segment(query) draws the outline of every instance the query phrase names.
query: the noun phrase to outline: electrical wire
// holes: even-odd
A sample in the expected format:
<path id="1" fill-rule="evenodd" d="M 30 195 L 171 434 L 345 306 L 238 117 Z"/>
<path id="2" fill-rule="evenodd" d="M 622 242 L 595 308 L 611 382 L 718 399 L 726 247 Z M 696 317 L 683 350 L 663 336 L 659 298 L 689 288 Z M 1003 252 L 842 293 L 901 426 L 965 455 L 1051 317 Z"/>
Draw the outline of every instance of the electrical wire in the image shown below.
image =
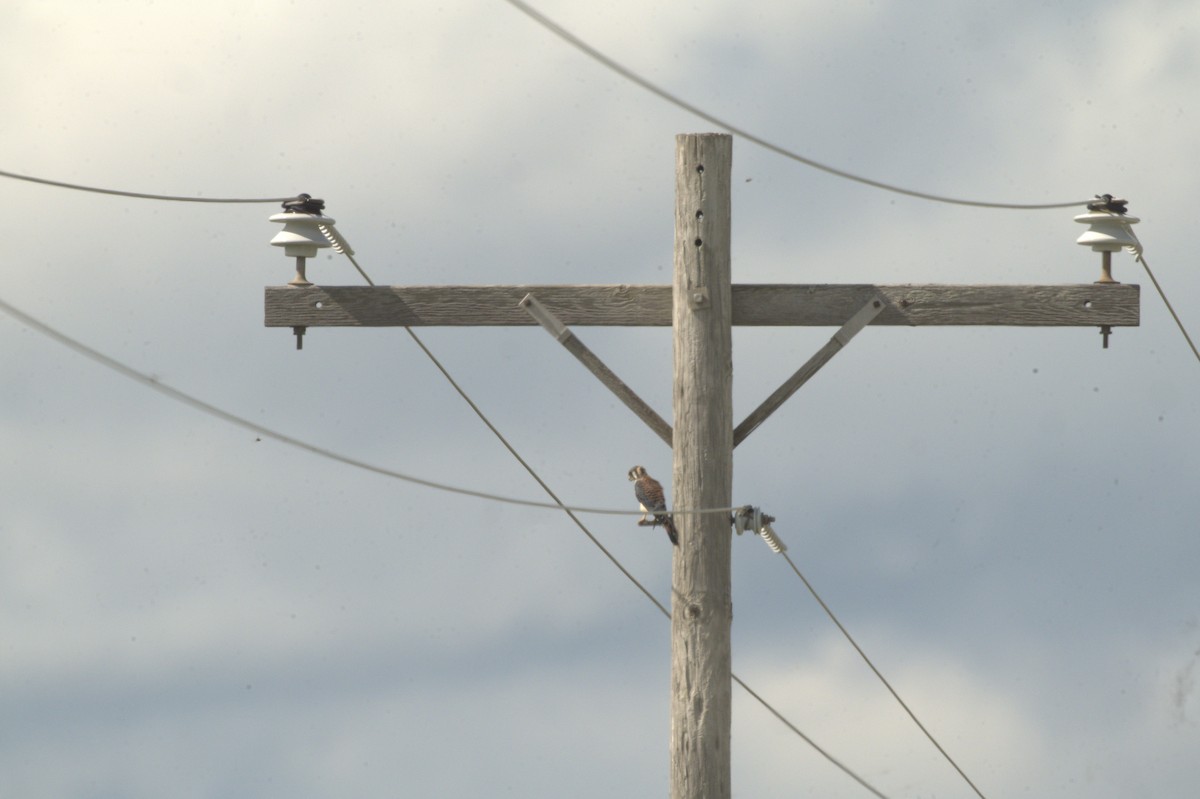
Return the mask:
<path id="1" fill-rule="evenodd" d="M 670 612 L 641 582 L 636 579 L 557 496 L 491 422 L 410 327 L 404 329 L 449 382 L 454 389 L 529 474 L 615 566 L 670 620 Z M 818 604 L 882 684 L 930 742 L 980 799 L 988 798 L 929 730 L 862 648 L 784 549 L 780 552 L 793 571 Z M 735 674 L 730 673 L 733 680 L 795 734 L 826 759 L 880 799 L 887 797 L 817 744 Z M 1136 248 L 1131 248 L 1144 267 L 1198 359 L 1200 354 L 1144 259 L 1139 241 Z M 343 252 L 370 286 L 376 285 L 349 252 Z M 1126 225 L 1132 237 L 1131 227 Z"/>
<path id="2" fill-rule="evenodd" d="M 701 109 L 655 84 L 601 52 L 521 0 L 504 0 L 509 4 L 570 45 L 614 72 L 671 104 L 739 137 L 781 156 L 840 178 L 886 191 L 924 200 L 964 206 L 1001 209 L 1034 210 L 1059 209 L 1085 205 L 1093 199 L 1040 204 L 995 202 L 958 198 L 910 189 L 854 174 L 807 157 L 767 140 Z M 295 197 L 257 198 L 213 198 L 155 194 L 95 187 L 41 178 L 0 170 L 1 177 L 86 192 L 162 201 L 213 203 L 281 203 Z"/>
<path id="3" fill-rule="evenodd" d="M 591 541 L 613 564 L 631 582 L 669 619 L 671 614 L 666 608 L 599 540 L 576 515 L 576 510 L 564 504 L 549 486 L 536 472 L 494 425 L 409 325 L 405 326 L 405 330 L 415 343 L 483 423 L 554 502 L 556 507 L 565 512 L 568 516 Z M 341 253 L 346 256 L 366 282 L 372 287 L 376 285 L 348 249 L 340 248 Z"/>
<path id="4" fill-rule="evenodd" d="M 490 421 L 483 412 L 410 327 L 405 326 L 405 330 L 477 416 L 535 481 L 559 506 L 589 539 L 630 582 L 640 590 L 669 622 L 671 613 L 599 540 L 575 514 L 572 510 L 562 503 L 554 492 Z M 829 762 L 880 799 L 889 799 L 859 775 L 816 743 L 764 698 L 755 691 L 735 673 L 731 672 L 731 679 L 789 729 Z M 347 257 L 370 286 L 376 285 L 358 263 L 349 249 L 339 248 L 340 252 Z"/>
<path id="5" fill-rule="evenodd" d="M 602 543 L 576 515 L 576 510 L 565 505 L 557 495 L 493 424 L 411 327 L 405 326 L 405 331 L 482 422 L 553 501 L 628 580 L 639 590 L 669 619 L 671 614 L 666 608 Z M 368 284 L 372 287 L 376 285 L 348 250 L 342 248 L 342 254 L 346 256 Z"/>
<path id="6" fill-rule="evenodd" d="M 196 410 L 252 432 L 325 458 L 374 473 L 435 489 L 499 502 L 564 511 L 621 573 L 637 587 L 667 619 L 671 618 L 670 612 L 595 536 L 578 517 L 576 513 L 598 513 L 614 515 L 640 515 L 640 512 L 572 507 L 566 506 L 486 418 L 423 343 L 412 333 L 414 339 L 462 396 L 553 500 L 554 504 L 526 501 L 447 485 L 407 475 L 332 451 L 265 427 L 188 394 L 96 350 L 0 299 L 0 310 L 16 320 L 86 358 Z M 814 742 L 765 699 L 754 691 L 734 672 L 730 677 L 773 715 L 830 762 L 880 799 L 889 798 Z"/>
<path id="7" fill-rule="evenodd" d="M 473 401 L 461 388 L 412 330 L 406 327 L 409 334 L 481 420 L 497 437 L 505 447 L 547 494 L 560 504 L 562 509 L 576 525 L 618 570 L 649 599 L 664 617 L 671 620 L 671 613 L 599 540 L 581 520 L 566 506 L 561 504 L 557 496 L 520 454 L 509 443 L 487 418 Z M 761 695 L 756 692 L 735 673 L 731 671 L 731 679 L 789 729 L 829 762 L 880 799 L 889 798 L 809 737 Z"/>
<path id="8" fill-rule="evenodd" d="M 548 507 L 558 507 L 569 513 L 572 511 L 589 512 L 582 509 L 569 507 L 562 504 L 549 488 L 512 446 L 447 370 L 410 326 L 405 326 L 404 330 L 424 353 L 476 415 L 533 478 L 554 500 L 556 505 Z M 672 514 L 688 515 L 693 514 L 700 515 L 714 513 L 731 513 L 741 506 L 694 510 L 671 510 Z M 354 257 L 352 252 L 343 248 L 339 250 L 351 263 L 368 284 L 372 287 L 377 286 Z M 634 511 L 631 515 L 643 515 L 641 511 Z"/>
<path id="9" fill-rule="evenodd" d="M 1107 211 L 1114 221 L 1120 223 L 1132 242 L 1125 247 L 1143 267 L 1167 309 L 1196 358 L 1200 362 L 1200 352 L 1156 277 L 1144 257 L 1144 248 L 1135 232 L 1129 219 L 1124 216 L 1125 200 L 1119 200 L 1120 210 L 1114 212 L 1111 208 Z M 1111 195 L 1104 195 L 1105 199 L 1112 200 Z M 1101 210 L 1096 208 L 1089 206 L 1093 210 Z"/>
<path id="10" fill-rule="evenodd" d="M 101 194 L 162 201 L 236 204 L 241 203 L 254 204 L 281 203 L 294 197 L 264 198 L 220 198 L 194 197 L 154 194 L 128 191 L 88 186 L 24 175 L 0 170 L 1 177 L 73 190 Z"/>
<path id="11" fill-rule="evenodd" d="M 846 774 L 871 793 L 880 799 L 888 799 L 888 797 L 842 763 L 821 747 L 786 718 L 735 674 L 731 674 L 732 679 L 746 691 L 753 698 L 759 702 L 781 722 L 827 760 Z"/>
<path id="12" fill-rule="evenodd" d="M 1179 329 L 1198 361 L 1200 361 L 1200 353 L 1180 318 L 1173 307 L 1151 269 L 1142 252 L 1138 251 L 1135 259 L 1142 265 Z"/>
<path id="13" fill-rule="evenodd" d="M 521 0 L 504 0 L 509 4 L 568 44 L 612 71 L 673 105 L 698 117 L 730 133 L 786 158 L 846 180 L 906 196 L 948 204 L 986 208 L 1032 210 L 1060 209 L 1084 205 L 1093 199 L 1043 204 L 1006 203 L 955 198 L 909 189 L 851 173 L 814 160 L 782 146 L 775 144 L 715 116 L 688 102 L 655 84 L 601 52 Z"/>
<path id="14" fill-rule="evenodd" d="M 805 576 L 798 568 L 786 551 L 781 551 L 783 556 L 793 571 L 826 614 L 871 670 L 926 737 L 958 773 L 980 799 L 987 799 L 977 786 L 930 732 L 875 665 Z"/>
<path id="15" fill-rule="evenodd" d="M 471 409 L 496 437 L 514 458 L 553 501 L 558 508 L 562 510 L 616 568 L 662 612 L 670 620 L 670 613 L 666 608 L 602 543 L 578 517 L 575 510 L 564 504 L 557 495 L 491 422 L 488 418 L 411 328 L 406 326 L 405 330 L 413 340 Z M 355 261 L 355 265 L 366 278 L 365 274 Z"/>
<path id="16" fill-rule="evenodd" d="M 299 439 L 244 418 L 184 392 L 102 353 L 54 328 L 0 298 L 0 311 L 90 360 L 189 407 L 264 437 L 355 468 L 440 491 L 502 503 L 528 507 L 557 510 L 567 509 L 575 513 L 636 516 L 642 515 L 641 511 L 618 509 L 579 507 L 521 499 L 442 483 L 411 475 L 361 460 Z M 673 514 L 729 513 L 731 508 L 700 510 L 671 510 Z"/>
<path id="17" fill-rule="evenodd" d="M 84 356 L 188 406 L 258 434 L 347 465 L 434 489 L 503 503 L 562 510 L 626 578 L 669 620 L 671 612 L 601 543 L 576 514 L 583 513 L 639 516 L 641 512 L 567 506 L 499 431 L 412 329 L 406 326 L 406 332 L 485 425 L 552 500 L 553 504 L 522 500 L 434 482 L 361 461 L 272 430 L 207 403 L 128 366 L 60 332 L 0 299 L 0 310 Z M 860 176 L 826 165 L 770 142 L 710 114 L 657 86 L 594 48 L 520 0 L 504 0 L 555 35 L 609 69 L 673 105 L 772 152 L 828 174 L 882 190 L 931 201 L 984 208 L 1035 210 L 1067 208 L 1086 204 L 1088 200 L 1043 204 L 1022 204 L 969 200 L 917 191 Z M 871 660 L 786 552 L 781 552 L 791 568 L 838 629 L 917 726 L 981 799 L 987 798 L 923 724 Z M 212 198 L 143 193 L 74 184 L 0 170 L 0 177 L 90 193 L 162 201 L 232 204 L 281 203 L 293 197 L 253 198 Z M 880 799 L 888 798 L 812 740 L 738 676 L 731 673 L 732 680 L 822 756 Z M 1198 361 L 1200 353 L 1145 259 L 1140 243 L 1131 249 L 1152 282 Z M 370 286 L 375 285 L 350 252 L 343 252 Z M 727 513 L 738 509 L 672 510 L 676 513 Z"/>

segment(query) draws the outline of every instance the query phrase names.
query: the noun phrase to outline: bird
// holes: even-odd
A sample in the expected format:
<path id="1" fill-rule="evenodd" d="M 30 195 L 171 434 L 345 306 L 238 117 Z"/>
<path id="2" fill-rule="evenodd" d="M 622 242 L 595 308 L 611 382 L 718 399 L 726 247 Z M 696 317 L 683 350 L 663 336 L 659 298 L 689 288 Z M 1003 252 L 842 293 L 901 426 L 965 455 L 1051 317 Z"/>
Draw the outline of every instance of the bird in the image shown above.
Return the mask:
<path id="1" fill-rule="evenodd" d="M 1115 198 L 1110 194 L 1104 194 L 1102 195 L 1095 195 L 1095 201 L 1087 203 L 1088 210 L 1095 211 L 1106 211 L 1120 215 L 1126 215 L 1128 201 L 1124 199 Z"/>
<path id="2" fill-rule="evenodd" d="M 629 470 L 628 479 L 634 482 L 634 492 L 644 516 L 637 524 L 655 526 L 660 524 L 664 526 L 673 545 L 678 546 L 679 542 L 677 530 L 670 516 L 666 514 L 666 504 L 662 484 L 649 475 L 644 466 L 637 465 Z M 653 521 L 646 519 L 652 512 L 654 516 Z"/>

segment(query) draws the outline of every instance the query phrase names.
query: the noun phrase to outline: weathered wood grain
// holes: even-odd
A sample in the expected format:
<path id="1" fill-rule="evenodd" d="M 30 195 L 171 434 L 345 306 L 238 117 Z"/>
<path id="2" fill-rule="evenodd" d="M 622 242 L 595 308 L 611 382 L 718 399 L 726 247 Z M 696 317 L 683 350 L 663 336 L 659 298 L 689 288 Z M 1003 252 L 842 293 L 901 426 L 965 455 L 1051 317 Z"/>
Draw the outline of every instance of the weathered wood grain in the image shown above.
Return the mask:
<path id="1" fill-rule="evenodd" d="M 994 285 L 917 284 L 883 285 L 865 284 L 742 284 L 732 286 L 732 322 L 742 326 L 841 326 L 876 292 L 883 297 L 886 307 L 871 324 L 914 326 L 958 325 L 1037 326 L 1138 326 L 1140 319 L 1140 287 L 1132 284 Z M 509 285 L 505 286 L 267 287 L 265 291 L 265 323 L 267 327 L 378 326 L 499 326 L 537 324 L 517 303 L 530 291 L 565 324 L 585 326 L 670 326 L 672 322 L 672 287 L 663 285 Z"/>
<path id="2" fill-rule="evenodd" d="M 1139 286 L 1124 284 L 1010 285 L 989 284 L 975 285 L 946 284 L 852 285 L 734 285 L 734 325 L 841 325 L 877 292 L 884 298 L 885 308 L 872 325 L 901 325 L 1114 326 L 1136 326 L 1139 322 Z"/>
<path id="3" fill-rule="evenodd" d="M 674 426 L 673 506 L 690 509 L 730 507 L 732 490 L 732 360 L 730 260 L 732 138 L 726 134 L 679 135 L 676 140 L 676 201 L 674 267 Z M 728 514 L 688 514 L 675 517 L 681 543 L 674 552 L 672 601 L 670 781 L 670 799 L 729 799 L 731 792 L 730 738 L 731 728 L 731 535 Z"/>

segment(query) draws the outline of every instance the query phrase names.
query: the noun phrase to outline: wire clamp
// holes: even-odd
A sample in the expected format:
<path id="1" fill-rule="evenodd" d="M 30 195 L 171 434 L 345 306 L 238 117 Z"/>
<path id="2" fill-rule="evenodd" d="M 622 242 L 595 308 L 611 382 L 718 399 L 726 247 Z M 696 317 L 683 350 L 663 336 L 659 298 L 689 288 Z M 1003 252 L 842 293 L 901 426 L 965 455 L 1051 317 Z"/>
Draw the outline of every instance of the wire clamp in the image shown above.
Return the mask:
<path id="1" fill-rule="evenodd" d="M 748 531 L 761 536 L 766 544 L 776 553 L 783 553 L 787 548 L 771 527 L 771 523 L 775 521 L 775 518 L 763 513 L 760 508 L 747 505 L 738 509 L 734 515 L 733 520 L 735 532 L 740 535 Z"/>
<path id="2" fill-rule="evenodd" d="M 744 532 L 751 531 L 756 533 L 761 525 L 761 512 L 759 508 L 747 505 L 736 510 L 733 520 L 735 530 L 738 535 L 742 535 Z"/>

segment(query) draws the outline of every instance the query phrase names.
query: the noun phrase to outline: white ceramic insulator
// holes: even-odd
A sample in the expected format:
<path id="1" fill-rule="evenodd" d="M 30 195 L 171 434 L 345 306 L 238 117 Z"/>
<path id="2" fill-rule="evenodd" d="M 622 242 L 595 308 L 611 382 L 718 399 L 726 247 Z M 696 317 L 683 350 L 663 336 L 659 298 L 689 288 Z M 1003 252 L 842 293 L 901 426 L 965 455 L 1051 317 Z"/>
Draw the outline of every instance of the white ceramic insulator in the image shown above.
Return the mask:
<path id="1" fill-rule="evenodd" d="M 770 524 L 763 524 L 759 532 L 760 535 L 770 548 L 777 553 L 782 553 L 786 551 L 787 547 L 778 536 Z"/>
<path id="2" fill-rule="evenodd" d="M 1076 222 L 1089 225 L 1089 230 L 1077 239 L 1078 244 L 1091 247 L 1096 252 L 1117 252 L 1124 248 L 1137 246 L 1138 242 L 1129 226 L 1140 221 L 1137 217 L 1122 216 L 1103 212 L 1091 212 L 1073 217 Z"/>
<path id="3" fill-rule="evenodd" d="M 329 217 L 287 212 L 272 215 L 269 221 L 282 223 L 285 227 L 271 241 L 271 245 L 283 247 L 286 255 L 290 257 L 315 257 L 319 248 L 326 248 L 332 246 L 321 229 L 321 225 L 332 226 L 336 221 Z"/>

